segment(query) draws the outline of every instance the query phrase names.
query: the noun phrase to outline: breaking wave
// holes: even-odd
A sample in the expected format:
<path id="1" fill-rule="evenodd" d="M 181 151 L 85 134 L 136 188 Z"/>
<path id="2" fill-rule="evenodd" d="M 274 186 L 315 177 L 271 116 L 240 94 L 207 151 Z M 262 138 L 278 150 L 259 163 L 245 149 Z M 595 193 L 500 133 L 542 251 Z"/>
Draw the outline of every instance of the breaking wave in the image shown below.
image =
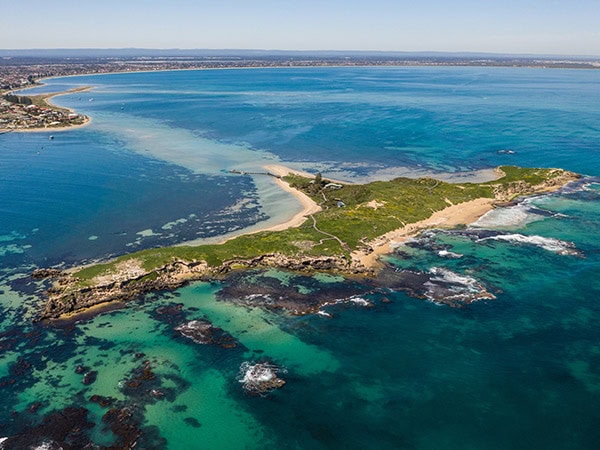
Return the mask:
<path id="1" fill-rule="evenodd" d="M 514 206 L 499 208 L 490 211 L 484 215 L 468 227 L 473 228 L 489 228 L 493 229 L 520 228 L 530 223 L 542 220 L 546 217 L 550 216 L 554 216 L 554 213 L 539 208 L 535 208 L 526 201 Z"/>
<path id="2" fill-rule="evenodd" d="M 493 294 L 489 292 L 483 284 L 474 278 L 466 275 L 460 275 L 448 269 L 437 267 L 433 267 L 428 271 L 432 275 L 428 281 L 424 283 L 425 293 L 426 298 L 436 303 L 442 303 L 454 306 L 458 306 L 462 304 L 467 304 L 481 300 L 489 300 L 497 298 Z"/>
<path id="3" fill-rule="evenodd" d="M 551 252 L 563 255 L 569 255 L 580 256 L 581 252 L 576 248 L 574 243 L 553 238 L 549 238 L 535 235 L 530 236 L 519 234 L 500 234 L 498 235 L 485 237 L 478 240 L 477 242 L 492 240 L 498 240 L 523 245 L 531 245 L 539 247 Z"/>
<path id="4" fill-rule="evenodd" d="M 372 302 L 359 296 L 353 296 L 346 298 L 338 299 L 331 301 L 323 303 L 320 308 L 316 312 L 316 314 L 326 317 L 330 318 L 333 316 L 322 308 L 330 306 L 342 304 L 352 304 L 363 307 L 368 308 L 375 306 Z"/>
<path id="5" fill-rule="evenodd" d="M 253 364 L 247 361 L 241 364 L 237 378 L 239 383 L 241 383 L 244 390 L 249 393 L 255 395 L 263 395 L 275 389 L 281 388 L 285 384 L 284 380 L 278 377 L 279 374 L 286 374 L 288 370 L 272 363 L 266 362 Z"/>
<path id="6" fill-rule="evenodd" d="M 458 253 L 453 252 L 448 250 L 439 250 L 438 252 L 438 256 L 448 258 L 455 258 L 455 259 L 463 257 L 463 255 Z"/>

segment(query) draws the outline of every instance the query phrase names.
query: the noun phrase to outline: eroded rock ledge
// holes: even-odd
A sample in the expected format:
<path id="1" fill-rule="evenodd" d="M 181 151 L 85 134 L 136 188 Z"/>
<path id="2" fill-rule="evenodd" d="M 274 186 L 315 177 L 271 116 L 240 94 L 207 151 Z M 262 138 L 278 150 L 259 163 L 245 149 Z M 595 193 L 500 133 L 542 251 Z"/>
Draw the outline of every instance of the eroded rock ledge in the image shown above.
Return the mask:
<path id="1" fill-rule="evenodd" d="M 107 276 L 94 280 L 95 284 L 88 286 L 81 286 L 81 280 L 65 271 L 50 269 L 38 269 L 31 275 L 36 278 L 52 278 L 56 281 L 46 292 L 48 298 L 45 307 L 36 320 L 56 319 L 81 312 L 91 307 L 111 302 L 123 302 L 152 291 L 169 290 L 180 287 L 191 281 L 206 279 L 216 279 L 236 269 L 245 268 L 275 267 L 280 269 L 301 272 L 330 271 L 348 274 L 372 274 L 371 270 L 341 257 L 330 256 L 316 257 L 292 258 L 279 254 L 266 254 L 249 260 L 235 259 L 228 261 L 217 267 L 210 267 L 203 261 L 188 262 L 181 260 L 174 261 L 156 270 L 146 271 L 139 265 L 135 265 L 128 261 L 127 267 L 123 267 L 111 277 Z"/>

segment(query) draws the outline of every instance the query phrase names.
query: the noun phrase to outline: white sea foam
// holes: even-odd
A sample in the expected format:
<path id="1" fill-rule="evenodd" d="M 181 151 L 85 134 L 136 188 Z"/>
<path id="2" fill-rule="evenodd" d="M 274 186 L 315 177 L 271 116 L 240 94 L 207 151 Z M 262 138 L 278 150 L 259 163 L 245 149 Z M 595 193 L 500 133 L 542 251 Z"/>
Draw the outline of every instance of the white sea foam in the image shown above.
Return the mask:
<path id="1" fill-rule="evenodd" d="M 537 246 L 546 250 L 552 252 L 562 255 L 580 255 L 580 253 L 572 242 L 563 241 L 558 239 L 539 236 L 536 235 L 528 236 L 520 234 L 508 234 L 504 235 L 500 235 L 483 238 L 477 241 L 494 240 L 506 241 L 512 243 Z"/>
<path id="2" fill-rule="evenodd" d="M 473 288 L 480 283 L 474 278 L 469 276 L 461 275 L 444 268 L 433 267 L 428 271 L 435 276 L 430 279 L 433 281 L 441 281 L 454 284 L 461 285 L 470 289 L 477 290 L 478 289 Z"/>
<path id="3" fill-rule="evenodd" d="M 348 299 L 349 302 L 365 307 L 367 307 L 372 306 L 372 303 L 365 299 L 360 297 L 352 297 Z"/>
<path id="4" fill-rule="evenodd" d="M 460 275 L 448 269 L 436 267 L 433 267 L 428 271 L 433 275 L 429 281 L 423 284 L 426 289 L 425 297 L 436 303 L 444 303 L 454 305 L 468 303 L 481 300 L 497 298 L 487 290 L 484 285 L 474 278 L 466 275 Z"/>
<path id="5" fill-rule="evenodd" d="M 34 447 L 33 446 L 33 450 L 51 450 L 53 446 L 52 443 L 53 442 L 44 442 L 38 446 Z"/>
<path id="6" fill-rule="evenodd" d="M 273 389 L 283 386 L 286 382 L 277 377 L 281 373 L 287 373 L 286 369 L 267 362 L 252 364 L 247 361 L 241 364 L 237 380 L 247 392 L 254 394 L 262 395 Z"/>
<path id="7" fill-rule="evenodd" d="M 441 257 L 454 258 L 460 258 L 464 255 L 446 250 L 440 250 L 437 254 Z"/>
<path id="8" fill-rule="evenodd" d="M 356 296 L 352 297 L 344 298 L 334 300 L 330 302 L 325 302 L 316 313 L 322 316 L 327 317 L 332 317 L 330 314 L 323 310 L 323 308 L 330 306 L 341 304 L 346 304 L 350 303 L 367 308 L 372 307 L 373 303 L 361 297 Z"/>
<path id="9" fill-rule="evenodd" d="M 470 226 L 472 228 L 476 228 L 495 229 L 499 228 L 512 229 L 520 228 L 530 223 L 545 219 L 544 216 L 532 212 L 528 204 L 524 202 L 514 206 L 495 209 L 485 214 Z"/>
<path id="10" fill-rule="evenodd" d="M 276 376 L 273 370 L 269 365 L 261 364 L 251 365 L 248 363 L 243 363 L 247 365 L 243 368 L 244 374 L 242 378 L 239 382 L 243 384 L 250 383 L 260 383 L 272 380 Z"/>

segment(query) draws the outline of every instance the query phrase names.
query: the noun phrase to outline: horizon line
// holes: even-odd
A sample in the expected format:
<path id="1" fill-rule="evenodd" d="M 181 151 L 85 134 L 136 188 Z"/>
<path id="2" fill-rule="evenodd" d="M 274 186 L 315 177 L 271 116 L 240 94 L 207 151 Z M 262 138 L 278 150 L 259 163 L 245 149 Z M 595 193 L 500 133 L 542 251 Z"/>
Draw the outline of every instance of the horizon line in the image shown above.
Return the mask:
<path id="1" fill-rule="evenodd" d="M 318 54 L 327 53 L 352 55 L 371 54 L 405 56 L 477 56 L 529 58 L 533 57 L 544 58 L 575 58 L 598 59 L 600 55 L 529 53 L 496 52 L 482 51 L 447 51 L 425 50 L 416 51 L 396 50 L 355 50 L 321 49 L 300 50 L 294 49 L 271 49 L 249 48 L 180 48 L 176 47 L 164 48 L 142 47 L 62 47 L 48 48 L 37 47 L 33 48 L 0 48 L 0 58 L 2 53 L 23 52 L 82 52 L 89 51 L 96 52 L 100 51 L 107 52 L 137 51 L 144 52 L 207 52 L 216 53 L 220 52 L 227 53 L 237 52 L 246 53 L 283 54 Z"/>

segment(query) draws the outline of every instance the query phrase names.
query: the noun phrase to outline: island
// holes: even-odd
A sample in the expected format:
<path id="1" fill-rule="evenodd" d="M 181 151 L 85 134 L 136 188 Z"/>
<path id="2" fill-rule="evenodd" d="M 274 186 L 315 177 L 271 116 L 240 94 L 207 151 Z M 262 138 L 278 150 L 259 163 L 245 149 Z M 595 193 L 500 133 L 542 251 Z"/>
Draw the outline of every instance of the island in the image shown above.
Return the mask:
<path id="1" fill-rule="evenodd" d="M 399 178 L 362 184 L 349 184 L 326 179 L 320 174 L 313 175 L 293 171 L 281 166 L 267 166 L 265 175 L 270 175 L 281 187 L 290 191 L 303 203 L 304 210 L 284 224 L 265 230 L 235 237 L 218 244 L 191 246 L 185 245 L 148 249 L 118 257 L 114 260 L 66 270 L 38 269 L 33 272 L 33 278 L 53 278 L 53 285 L 46 291 L 47 301 L 37 320 L 53 320 L 102 310 L 152 291 L 174 289 L 194 280 L 216 280 L 234 272 L 257 268 L 275 268 L 305 273 L 328 272 L 347 277 L 375 280 L 382 267 L 380 257 L 393 250 L 393 244 L 401 242 L 429 228 L 451 228 L 470 223 L 495 207 L 506 205 L 518 198 L 553 191 L 579 178 L 578 174 L 560 169 L 523 168 L 512 166 L 502 166 L 495 169 L 497 179 L 481 183 L 450 183 L 430 178 Z M 303 309 L 291 311 L 298 314 L 317 312 L 320 305 L 312 304 Z"/>

